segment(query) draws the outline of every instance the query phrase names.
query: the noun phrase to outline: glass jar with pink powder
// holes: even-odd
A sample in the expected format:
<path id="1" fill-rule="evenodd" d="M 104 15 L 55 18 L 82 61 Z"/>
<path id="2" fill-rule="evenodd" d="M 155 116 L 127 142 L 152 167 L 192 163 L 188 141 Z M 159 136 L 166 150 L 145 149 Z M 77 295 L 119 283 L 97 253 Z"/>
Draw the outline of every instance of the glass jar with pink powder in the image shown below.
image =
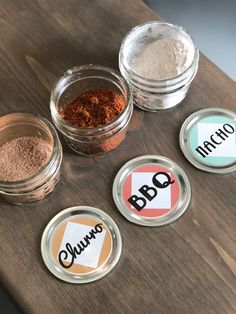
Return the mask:
<path id="1" fill-rule="evenodd" d="M 54 128 L 49 121 L 44 118 L 28 113 L 11 113 L 0 117 L 0 195 L 7 201 L 14 204 L 19 204 L 37 201 L 42 199 L 54 190 L 60 176 L 60 168 L 63 154 L 61 144 L 58 136 Z"/>

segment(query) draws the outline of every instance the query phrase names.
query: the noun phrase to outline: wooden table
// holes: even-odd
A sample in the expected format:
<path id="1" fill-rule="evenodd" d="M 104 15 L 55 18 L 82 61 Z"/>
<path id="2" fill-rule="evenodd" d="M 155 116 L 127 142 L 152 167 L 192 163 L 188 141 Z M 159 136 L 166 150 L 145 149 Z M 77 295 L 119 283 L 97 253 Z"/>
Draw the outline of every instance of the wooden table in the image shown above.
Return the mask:
<path id="1" fill-rule="evenodd" d="M 183 121 L 193 112 L 201 108 L 218 106 L 236 110 L 236 84 L 201 54 L 199 71 L 185 100 L 176 108 L 154 114 L 136 110 L 125 142 L 114 152 L 98 158 L 85 158 L 75 155 L 65 144 L 63 138 L 64 157 L 61 180 L 55 192 L 42 202 L 16 207 L 0 201 L 1 215 L 1 261 L 0 265 L 1 279 L 23 309 L 28 313 L 202 313 L 236 313 L 236 237 L 235 174 L 215 175 L 197 170 L 185 159 L 179 148 L 178 134 Z M 18 110 L 38 113 L 50 119 L 49 99 L 52 82 L 67 69 L 76 65 L 92 63 L 118 67 L 118 52 L 123 37 L 131 27 L 146 21 L 159 18 L 140 0 L 117 1 L 113 0 L 56 0 L 13 0 L 7 1 L 1 0 L 0 19 L 0 80 L 1 84 L 0 103 L 0 114 Z M 85 285 L 73 285 L 62 282 L 49 273 L 41 258 L 40 241 L 43 230 L 50 219 L 61 210 L 70 206 L 83 204 L 98 207 L 110 214 L 119 225 L 124 243 L 122 258 L 113 272 L 100 281 Z M 159 154 L 171 158 L 184 168 L 190 179 L 192 187 L 192 199 L 190 207 L 181 219 L 168 226 L 160 228 L 141 227 L 130 223 L 121 216 L 114 204 L 111 194 L 112 183 L 119 168 L 129 159 L 144 154 Z"/>

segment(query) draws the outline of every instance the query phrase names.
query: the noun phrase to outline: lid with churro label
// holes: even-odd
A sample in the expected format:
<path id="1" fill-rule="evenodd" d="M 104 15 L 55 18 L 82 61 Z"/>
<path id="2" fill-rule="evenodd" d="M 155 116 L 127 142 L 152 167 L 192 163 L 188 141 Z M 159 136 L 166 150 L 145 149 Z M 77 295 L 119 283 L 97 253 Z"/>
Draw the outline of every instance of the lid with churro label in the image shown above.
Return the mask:
<path id="1" fill-rule="evenodd" d="M 112 270 L 117 263 L 121 255 L 122 243 L 121 236 L 118 228 L 114 221 L 105 213 L 97 208 L 82 206 L 78 206 L 64 210 L 55 216 L 48 224 L 43 234 L 41 244 L 41 250 L 43 259 L 47 267 L 55 276 L 65 281 L 73 283 L 85 283 L 94 281 L 104 276 Z"/>
<path id="2" fill-rule="evenodd" d="M 122 214 L 130 221 L 137 224 L 149 226 L 161 226 L 172 222 L 182 215 L 186 210 L 190 200 L 191 194 L 191 188 L 187 177 L 183 170 L 176 164 L 172 161 L 162 156 L 150 155 L 146 155 L 131 160 L 122 167 L 115 178 L 113 186 L 113 197 L 117 207 Z"/>

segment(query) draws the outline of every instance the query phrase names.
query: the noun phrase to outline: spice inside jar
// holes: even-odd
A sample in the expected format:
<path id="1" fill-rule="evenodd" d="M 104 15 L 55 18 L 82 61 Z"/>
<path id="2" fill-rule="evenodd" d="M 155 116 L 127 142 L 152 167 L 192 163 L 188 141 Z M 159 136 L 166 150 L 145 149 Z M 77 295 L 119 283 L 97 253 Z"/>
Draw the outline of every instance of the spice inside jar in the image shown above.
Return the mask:
<path id="1" fill-rule="evenodd" d="M 55 84 L 51 94 L 50 105 L 52 118 L 56 126 L 62 133 L 67 143 L 76 153 L 86 156 L 92 156 L 101 154 L 112 151 L 119 146 L 125 138 L 129 122 L 133 112 L 133 101 L 131 92 L 128 85 L 118 72 L 110 68 L 96 65 L 82 65 L 84 66 L 75 67 L 67 71 Z"/>
<path id="2" fill-rule="evenodd" d="M 0 196 L 10 203 L 17 204 L 22 204 L 41 200 L 54 190 L 60 177 L 60 168 L 63 154 L 61 144 L 57 134 L 54 128 L 49 121 L 44 118 L 28 113 L 19 113 L 6 114 L 0 117 Z"/>
<path id="3" fill-rule="evenodd" d="M 0 181 L 7 181 L 7 182 L 24 180 L 38 173 L 41 168 L 45 166 L 48 162 L 51 156 L 52 152 L 52 148 L 47 142 L 40 138 L 27 136 L 23 136 L 18 138 L 13 139 L 7 142 L 0 147 Z"/>
<path id="4" fill-rule="evenodd" d="M 172 38 L 159 38 L 152 42 L 148 44 L 135 56 L 131 62 L 131 66 L 136 73 L 145 78 L 155 80 L 165 80 L 170 79 L 184 72 L 191 64 L 193 57 L 193 50 L 187 41 L 179 40 Z"/>
<path id="5" fill-rule="evenodd" d="M 119 54 L 119 67 L 121 73 L 128 83 L 132 90 L 135 104 L 142 109 L 155 112 L 156 111 L 173 107 L 180 103 L 185 97 L 188 91 L 189 87 L 197 72 L 198 66 L 199 52 L 189 34 L 180 26 L 170 24 L 156 21 L 151 21 L 135 27 L 126 35 L 122 43 Z"/>
<path id="6" fill-rule="evenodd" d="M 122 98 L 118 93 L 113 90 L 107 89 L 99 88 L 97 89 L 91 90 L 81 94 L 70 103 L 63 108 L 59 109 L 59 112 L 62 118 L 74 125 L 78 126 L 82 128 L 94 128 L 109 123 L 117 117 L 121 113 L 125 106 L 124 100 Z"/>

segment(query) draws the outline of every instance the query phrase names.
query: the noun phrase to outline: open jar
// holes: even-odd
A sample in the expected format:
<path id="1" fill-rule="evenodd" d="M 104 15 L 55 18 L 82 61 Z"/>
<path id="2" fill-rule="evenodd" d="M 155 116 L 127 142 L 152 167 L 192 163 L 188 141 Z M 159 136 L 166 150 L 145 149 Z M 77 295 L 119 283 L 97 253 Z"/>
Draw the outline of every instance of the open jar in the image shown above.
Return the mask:
<path id="1" fill-rule="evenodd" d="M 199 52 L 190 36 L 182 27 L 166 23 L 155 21 L 151 21 L 135 27 L 126 35 L 122 43 L 119 54 L 119 67 L 121 73 L 128 83 L 132 90 L 134 99 L 134 104 L 144 110 L 151 111 L 157 111 L 161 109 L 168 109 L 180 103 L 185 97 L 190 85 L 196 74 L 198 67 Z M 182 43 L 188 49 L 187 58 L 188 64 L 184 70 L 176 75 L 163 79 L 148 78 L 140 74 L 134 66 L 134 59 L 140 56 L 147 47 L 161 39 L 172 39 Z M 146 62 L 153 71 L 153 64 L 150 64 L 150 58 L 146 56 L 146 59 L 142 58 L 140 66 L 144 66 Z M 153 60 L 158 60 L 159 56 L 154 49 L 150 51 L 152 55 Z M 169 65 L 163 62 L 161 63 L 163 67 L 168 67 Z M 172 52 L 178 54 L 178 51 Z"/>
<path id="2" fill-rule="evenodd" d="M 69 69 L 54 85 L 51 95 L 50 103 L 51 115 L 55 125 L 63 135 L 68 145 L 77 153 L 83 155 L 96 155 L 111 151 L 121 144 L 125 137 L 127 129 L 133 110 L 133 106 L 132 95 L 128 85 L 122 77 L 113 69 L 95 65 L 85 65 Z M 85 92 L 99 88 L 104 89 L 109 89 L 115 91 L 124 101 L 124 108 L 116 118 L 109 123 L 96 127 L 84 128 L 74 125 L 63 119 L 60 113 L 64 108 L 80 95 Z"/>
<path id="3" fill-rule="evenodd" d="M 1 148 L 5 144 L 15 139 L 26 137 L 35 138 L 42 140 L 50 148 L 51 154 L 47 162 L 43 167 L 39 169 L 37 173 L 23 180 L 11 181 L 0 181 L 0 195 L 9 202 L 15 204 L 20 204 L 37 201 L 42 199 L 54 190 L 60 176 L 60 168 L 63 154 L 60 141 L 55 129 L 47 119 L 28 113 L 10 113 L 0 117 L 0 144 Z"/>

